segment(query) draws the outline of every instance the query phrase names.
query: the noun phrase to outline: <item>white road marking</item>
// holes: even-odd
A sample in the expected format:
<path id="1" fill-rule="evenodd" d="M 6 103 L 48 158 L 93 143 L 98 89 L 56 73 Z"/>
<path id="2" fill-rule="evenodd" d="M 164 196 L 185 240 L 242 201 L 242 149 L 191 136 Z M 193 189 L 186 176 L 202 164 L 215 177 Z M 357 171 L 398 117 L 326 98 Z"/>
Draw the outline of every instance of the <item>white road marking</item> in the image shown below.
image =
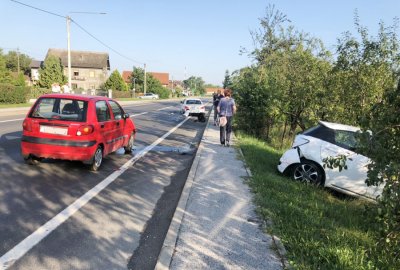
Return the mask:
<path id="1" fill-rule="evenodd" d="M 12 265 L 15 261 L 19 259 L 48 235 L 63 223 L 104 189 L 115 180 L 136 162 L 167 137 L 178 129 L 178 128 L 190 118 L 186 118 L 181 122 L 161 137 L 145 148 L 129 160 L 116 171 L 114 172 L 94 187 L 79 198 L 77 200 L 40 227 L 35 231 L 2 256 L 0 258 L 0 269 L 6 269 Z"/>
<path id="2" fill-rule="evenodd" d="M 149 113 L 147 112 L 141 112 L 143 113 L 134 114 L 129 117 L 132 117 L 142 115 Z"/>
<path id="3" fill-rule="evenodd" d="M 155 110 L 158 111 L 163 110 L 169 108 L 173 106 L 167 106 L 169 107 L 165 107 L 160 109 Z"/>
<path id="4" fill-rule="evenodd" d="M 21 118 L 19 119 L 5 120 L 0 121 L 0 123 L 11 122 L 16 121 L 20 121 L 25 119 L 26 118 Z"/>

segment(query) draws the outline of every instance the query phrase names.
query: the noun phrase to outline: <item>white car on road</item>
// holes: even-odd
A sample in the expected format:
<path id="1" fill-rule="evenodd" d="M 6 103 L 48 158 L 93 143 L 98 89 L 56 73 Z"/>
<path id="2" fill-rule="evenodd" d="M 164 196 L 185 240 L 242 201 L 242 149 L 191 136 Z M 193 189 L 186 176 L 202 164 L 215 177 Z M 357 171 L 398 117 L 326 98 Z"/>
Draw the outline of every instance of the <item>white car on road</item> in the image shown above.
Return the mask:
<path id="1" fill-rule="evenodd" d="M 141 96 L 138 97 L 141 99 L 159 99 L 159 95 L 152 93 L 146 93 L 145 95 Z"/>
<path id="2" fill-rule="evenodd" d="M 189 98 L 182 101 L 181 100 L 182 105 L 181 106 L 181 113 L 186 115 L 189 116 L 197 116 L 199 120 L 199 121 L 204 122 L 205 120 L 205 106 L 201 100 L 197 98 Z"/>
<path id="3" fill-rule="evenodd" d="M 357 150 L 358 140 L 356 134 L 361 131 L 359 128 L 341 124 L 320 121 L 318 125 L 307 130 L 295 137 L 292 147 L 283 154 L 278 165 L 278 170 L 282 173 L 290 175 L 294 180 L 298 180 L 324 186 L 353 196 L 374 199 L 382 192 L 383 185 L 377 186 L 369 186 L 364 182 L 367 178 L 367 165 L 371 162 L 369 158 L 356 152 Z M 340 155 L 346 156 L 346 160 L 347 169 L 340 170 L 337 168 L 332 169 L 324 168 L 323 158 L 336 157 Z"/>

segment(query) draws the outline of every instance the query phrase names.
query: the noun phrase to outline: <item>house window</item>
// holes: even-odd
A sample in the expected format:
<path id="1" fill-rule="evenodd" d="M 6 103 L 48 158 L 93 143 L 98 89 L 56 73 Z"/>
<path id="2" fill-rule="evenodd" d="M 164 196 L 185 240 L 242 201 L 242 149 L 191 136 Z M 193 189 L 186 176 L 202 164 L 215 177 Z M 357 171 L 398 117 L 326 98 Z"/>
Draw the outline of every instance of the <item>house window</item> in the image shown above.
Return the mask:
<path id="1" fill-rule="evenodd" d="M 73 83 L 71 84 L 72 88 L 73 89 L 77 89 L 78 87 L 79 86 L 75 83 Z"/>
<path id="2" fill-rule="evenodd" d="M 95 75 L 94 71 L 90 71 L 89 73 L 89 77 L 92 78 L 96 77 L 95 76 Z"/>
<path id="3" fill-rule="evenodd" d="M 90 85 L 90 89 L 95 89 L 95 85 Z"/>
<path id="4" fill-rule="evenodd" d="M 74 71 L 74 76 L 79 76 L 79 71 Z"/>

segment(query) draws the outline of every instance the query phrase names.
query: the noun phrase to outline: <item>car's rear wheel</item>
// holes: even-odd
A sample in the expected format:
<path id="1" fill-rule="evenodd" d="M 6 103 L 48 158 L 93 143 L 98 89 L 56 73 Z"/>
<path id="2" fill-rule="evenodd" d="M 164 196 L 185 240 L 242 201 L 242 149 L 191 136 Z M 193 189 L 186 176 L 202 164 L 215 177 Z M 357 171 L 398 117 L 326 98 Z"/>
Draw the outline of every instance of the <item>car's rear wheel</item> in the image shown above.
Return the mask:
<path id="1" fill-rule="evenodd" d="M 36 165 L 40 163 L 41 159 L 41 158 L 36 157 L 32 155 L 27 156 L 29 157 L 24 158 L 25 162 L 30 165 Z"/>
<path id="2" fill-rule="evenodd" d="M 102 163 L 103 157 L 103 150 L 101 146 L 98 146 L 96 150 L 92 159 L 92 161 L 89 165 L 89 169 L 92 171 L 97 171 L 100 167 Z"/>
<path id="3" fill-rule="evenodd" d="M 134 144 L 135 134 L 136 133 L 132 132 L 129 138 L 128 144 L 124 147 L 125 153 L 128 154 L 132 153 Z"/>
<path id="4" fill-rule="evenodd" d="M 324 178 L 324 174 L 322 169 L 315 163 L 311 161 L 307 160 L 302 160 L 301 163 L 295 165 L 292 170 L 292 177 L 294 180 L 313 184 L 319 186 L 319 185 L 323 185 Z"/>
<path id="5" fill-rule="evenodd" d="M 204 114 L 199 114 L 198 117 L 198 121 L 201 122 L 205 122 L 206 121 L 205 116 Z"/>

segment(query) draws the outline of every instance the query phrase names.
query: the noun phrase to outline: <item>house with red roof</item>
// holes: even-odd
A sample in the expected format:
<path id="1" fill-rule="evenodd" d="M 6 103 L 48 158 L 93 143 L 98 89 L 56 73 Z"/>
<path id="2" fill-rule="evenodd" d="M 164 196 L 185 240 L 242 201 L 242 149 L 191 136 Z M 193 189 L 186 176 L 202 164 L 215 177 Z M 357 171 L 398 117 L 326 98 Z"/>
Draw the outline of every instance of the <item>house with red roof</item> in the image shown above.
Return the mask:
<path id="1" fill-rule="evenodd" d="M 151 75 L 151 76 L 159 81 L 163 87 L 168 87 L 169 85 L 169 73 L 152 72 L 148 72 L 146 73 Z M 125 82 L 127 83 L 131 83 L 132 71 L 123 71 L 122 73 L 122 77 Z"/>

